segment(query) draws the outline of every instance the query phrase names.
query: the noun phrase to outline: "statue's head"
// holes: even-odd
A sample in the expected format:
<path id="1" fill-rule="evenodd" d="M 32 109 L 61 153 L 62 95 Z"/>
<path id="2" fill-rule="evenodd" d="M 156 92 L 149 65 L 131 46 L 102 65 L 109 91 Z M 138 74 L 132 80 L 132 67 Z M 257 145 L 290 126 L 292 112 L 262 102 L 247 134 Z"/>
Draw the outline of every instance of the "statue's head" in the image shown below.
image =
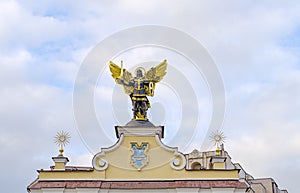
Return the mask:
<path id="1" fill-rule="evenodd" d="M 143 77 L 143 71 L 141 69 L 137 69 L 136 74 L 136 75 L 138 78 Z"/>
<path id="2" fill-rule="evenodd" d="M 135 74 L 137 78 L 142 78 L 145 74 L 146 72 L 144 68 L 142 67 L 137 67 L 135 70 Z"/>

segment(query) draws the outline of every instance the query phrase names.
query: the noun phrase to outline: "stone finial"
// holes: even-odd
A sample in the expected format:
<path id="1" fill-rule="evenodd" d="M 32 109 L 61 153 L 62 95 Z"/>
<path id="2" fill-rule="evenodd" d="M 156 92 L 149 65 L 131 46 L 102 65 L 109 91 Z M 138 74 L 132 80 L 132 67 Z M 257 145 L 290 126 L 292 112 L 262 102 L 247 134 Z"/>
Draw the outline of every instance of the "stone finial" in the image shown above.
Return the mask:
<path id="1" fill-rule="evenodd" d="M 55 157 L 52 157 L 53 160 L 55 164 L 54 169 L 55 170 L 65 170 L 65 165 L 66 167 L 67 162 L 69 162 L 69 160 L 68 158 L 63 156 L 64 149 L 63 148 L 65 145 L 69 143 L 70 135 L 69 133 L 64 131 L 60 131 L 59 133 L 58 131 L 55 137 L 55 142 L 59 147 L 59 155 Z"/>

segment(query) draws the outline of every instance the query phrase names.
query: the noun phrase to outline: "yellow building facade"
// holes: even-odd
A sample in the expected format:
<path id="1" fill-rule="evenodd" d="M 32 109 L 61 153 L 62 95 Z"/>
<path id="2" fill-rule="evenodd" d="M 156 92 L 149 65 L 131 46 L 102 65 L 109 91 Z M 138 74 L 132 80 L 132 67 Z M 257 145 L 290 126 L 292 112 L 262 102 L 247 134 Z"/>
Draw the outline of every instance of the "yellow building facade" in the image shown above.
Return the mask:
<path id="1" fill-rule="evenodd" d="M 279 190 L 275 182 L 271 180 L 271 186 L 268 186 L 269 183 L 267 179 L 256 180 L 244 171 L 240 165 L 232 163 L 230 157 L 226 151 L 222 148 L 218 151 L 202 152 L 195 150 L 188 154 L 181 153 L 176 147 L 169 147 L 161 142 L 164 132 L 164 126 L 155 126 L 148 121 L 132 121 L 124 126 L 116 126 L 115 128 L 118 141 L 112 146 L 108 148 L 102 148 L 100 152 L 93 156 L 92 167 L 67 166 L 68 158 L 61 155 L 52 158 L 55 164 L 47 170 L 44 169 L 38 170 L 38 178 L 27 187 L 29 193 L 101 193 L 108 192 L 112 193 L 127 192 L 178 192 L 183 193 L 187 192 L 192 193 L 200 192 L 211 193 L 272 192 L 288 192 L 284 190 Z"/>

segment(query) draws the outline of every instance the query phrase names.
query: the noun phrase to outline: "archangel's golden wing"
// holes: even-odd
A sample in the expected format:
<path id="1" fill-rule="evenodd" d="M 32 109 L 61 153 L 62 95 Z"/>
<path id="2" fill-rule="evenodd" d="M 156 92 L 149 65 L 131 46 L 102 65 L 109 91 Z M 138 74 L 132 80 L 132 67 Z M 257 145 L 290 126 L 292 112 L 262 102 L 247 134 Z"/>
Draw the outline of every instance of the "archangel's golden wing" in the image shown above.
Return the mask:
<path id="1" fill-rule="evenodd" d="M 150 81 L 156 83 L 162 80 L 163 78 L 166 74 L 167 64 L 167 60 L 164 60 L 164 61 L 160 63 L 160 64 L 155 67 L 150 68 L 146 73 L 146 78 Z"/>
<path id="2" fill-rule="evenodd" d="M 121 67 L 120 67 L 111 61 L 110 62 L 110 67 L 109 65 L 110 69 L 110 70 L 112 74 L 112 76 L 115 80 L 120 77 L 121 73 Z"/>
<path id="3" fill-rule="evenodd" d="M 110 70 L 112 74 L 112 77 L 115 79 L 116 83 L 123 85 L 124 91 L 125 93 L 129 95 L 133 92 L 134 88 L 131 84 L 132 78 L 133 80 L 132 74 L 125 69 L 122 68 L 122 64 L 121 62 L 121 67 L 111 61 L 110 62 Z"/>

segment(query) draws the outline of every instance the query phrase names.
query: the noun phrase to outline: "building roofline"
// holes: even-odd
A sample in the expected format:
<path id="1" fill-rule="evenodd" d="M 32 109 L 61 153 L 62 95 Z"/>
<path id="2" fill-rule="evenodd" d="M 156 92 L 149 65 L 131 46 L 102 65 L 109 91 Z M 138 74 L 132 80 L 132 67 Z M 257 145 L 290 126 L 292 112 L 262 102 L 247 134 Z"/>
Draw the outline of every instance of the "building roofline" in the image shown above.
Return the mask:
<path id="1" fill-rule="evenodd" d="M 27 189 L 55 188 L 90 188 L 113 189 L 158 189 L 181 188 L 201 188 L 205 189 L 212 188 L 230 188 L 243 189 L 247 189 L 249 186 L 242 182 L 238 180 L 173 180 L 155 181 L 157 180 L 149 181 L 115 181 L 93 180 L 65 180 L 45 181 L 36 181 L 30 185 L 29 185 Z"/>

